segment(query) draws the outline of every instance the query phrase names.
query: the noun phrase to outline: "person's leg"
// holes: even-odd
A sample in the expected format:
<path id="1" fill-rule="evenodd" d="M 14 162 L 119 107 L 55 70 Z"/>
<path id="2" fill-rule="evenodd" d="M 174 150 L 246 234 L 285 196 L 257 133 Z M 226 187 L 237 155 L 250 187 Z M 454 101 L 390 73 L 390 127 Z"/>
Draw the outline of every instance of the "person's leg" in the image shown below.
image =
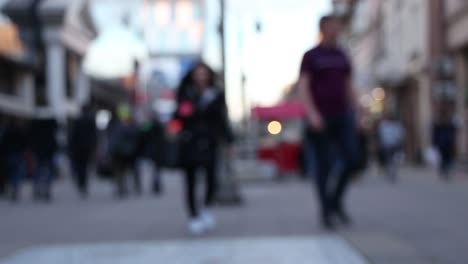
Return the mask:
<path id="1" fill-rule="evenodd" d="M 5 171 L 7 170 L 1 170 L 0 173 L 0 197 L 5 195 L 6 191 L 6 182 L 4 174 L 5 175 L 6 175 Z"/>
<path id="2" fill-rule="evenodd" d="M 216 165 L 216 161 L 213 161 L 213 162 L 205 167 L 206 173 L 206 186 L 205 207 L 209 208 L 213 206 L 215 200 L 217 189 Z"/>
<path id="3" fill-rule="evenodd" d="M 214 204 L 216 198 L 217 188 L 217 171 L 216 157 L 211 162 L 204 167 L 205 171 L 206 184 L 205 189 L 205 196 L 204 207 L 201 213 L 201 219 L 204 226 L 206 230 L 214 230 L 216 227 L 216 220 L 211 210 Z"/>
<path id="4" fill-rule="evenodd" d="M 138 159 L 135 159 L 131 161 L 131 168 L 133 180 L 134 188 L 135 193 L 136 193 L 141 196 L 142 192 L 141 179 L 139 161 Z"/>
<path id="5" fill-rule="evenodd" d="M 35 200 L 39 200 L 43 198 L 42 181 L 43 175 L 42 177 L 43 171 L 43 162 L 41 158 L 37 156 L 36 155 L 35 162 L 33 178 L 34 176 L 33 184 L 34 182 L 34 188 L 33 195 Z"/>
<path id="6" fill-rule="evenodd" d="M 384 150 L 385 167 L 384 165 L 385 171 L 385 175 L 387 178 L 387 180 L 392 181 L 394 180 L 393 176 L 394 162 L 394 154 L 392 148 L 387 146 L 388 147 L 384 147 L 383 152 Z"/>
<path id="7" fill-rule="evenodd" d="M 451 161 L 450 152 L 449 148 L 444 147 L 440 149 L 441 160 L 440 171 L 441 177 L 446 180 L 450 178 L 450 166 Z"/>
<path id="8" fill-rule="evenodd" d="M 199 210 L 196 192 L 197 188 L 197 180 L 196 176 L 197 168 L 196 166 L 190 166 L 185 168 L 185 187 L 186 205 L 188 212 L 190 220 L 189 219 L 188 230 L 192 235 L 200 235 L 207 230 L 207 226 L 204 218 L 204 214 L 201 214 Z"/>
<path id="9" fill-rule="evenodd" d="M 8 176 L 10 184 L 10 193 L 12 201 L 15 201 L 19 199 L 19 191 L 21 182 L 23 178 L 24 171 L 25 171 L 24 167 L 24 163 L 20 154 L 12 154 L 9 158 L 7 162 L 8 162 Z"/>
<path id="10" fill-rule="evenodd" d="M 7 177 L 8 173 L 6 163 L 6 157 L 3 156 L 3 154 L 0 158 L 0 197 L 6 194 L 7 184 Z"/>
<path id="11" fill-rule="evenodd" d="M 162 181 L 161 169 L 159 165 L 155 162 L 153 162 L 153 178 L 152 189 L 153 193 L 157 195 L 161 193 L 162 191 Z"/>
<path id="12" fill-rule="evenodd" d="M 55 170 L 53 157 L 48 157 L 44 159 L 43 164 L 43 171 L 42 178 L 43 176 L 42 182 L 43 194 L 45 201 L 51 201 L 52 197 L 52 186 L 54 178 L 54 168 Z"/>
<path id="13" fill-rule="evenodd" d="M 390 151 L 391 151 L 391 161 L 390 165 L 389 178 L 392 182 L 396 182 L 398 179 L 399 160 L 398 153 L 398 148 L 396 147 L 392 147 Z"/>
<path id="14" fill-rule="evenodd" d="M 72 179 L 78 191 L 79 191 L 80 187 L 79 189 L 80 184 L 79 179 L 79 167 L 77 159 L 74 157 L 70 156 L 70 165 L 71 167 Z"/>
<path id="15" fill-rule="evenodd" d="M 126 175 L 127 171 L 127 167 L 124 161 L 120 159 L 114 159 L 113 164 L 113 174 L 115 179 L 115 183 L 116 187 L 115 192 L 117 198 L 124 198 L 127 194 Z"/>
<path id="16" fill-rule="evenodd" d="M 79 193 L 80 191 L 81 193 L 81 181 L 80 164 L 77 158 L 71 158 L 71 165 L 72 169 L 73 177 L 74 182 Z"/>
<path id="17" fill-rule="evenodd" d="M 84 196 L 87 196 L 89 191 L 89 177 L 88 173 L 89 163 L 89 159 L 87 158 L 82 161 L 80 172 L 81 176 L 81 184 L 80 182 L 81 187 L 81 191 Z"/>
<path id="18" fill-rule="evenodd" d="M 79 193 L 85 198 L 87 196 L 88 190 L 88 177 L 87 172 L 88 164 L 86 159 L 82 158 L 78 158 L 73 161 L 73 168 L 76 182 Z"/>
<path id="19" fill-rule="evenodd" d="M 317 176 L 317 159 L 313 145 L 313 141 L 312 143 L 310 139 L 306 134 L 304 141 L 304 166 L 306 177 L 309 179 L 315 180 Z"/>
<path id="20" fill-rule="evenodd" d="M 338 121 L 332 133 L 333 135 L 333 141 L 335 141 L 339 152 L 343 160 L 344 168 L 337 182 L 337 185 L 332 197 L 332 207 L 344 223 L 349 223 L 350 219 L 346 213 L 344 206 L 344 199 L 357 163 L 358 149 L 357 138 L 357 129 L 353 116 L 349 115 Z"/>
<path id="21" fill-rule="evenodd" d="M 317 189 L 317 193 L 320 205 L 321 210 L 321 214 L 322 224 L 327 228 L 334 228 L 330 218 L 330 211 L 328 189 L 328 182 L 330 170 L 330 162 L 329 157 L 330 147 L 326 131 L 323 133 L 318 133 L 309 131 L 307 135 L 308 139 L 307 142 L 312 145 L 314 152 L 316 160 L 315 161 L 317 171 L 315 183 Z"/>
<path id="22" fill-rule="evenodd" d="M 447 161 L 447 169 L 449 177 L 449 178 L 453 176 L 453 171 L 455 167 L 455 161 L 456 157 L 455 152 L 457 151 L 453 150 L 456 148 L 450 148 L 450 146 L 448 150 Z"/>
<path id="23" fill-rule="evenodd" d="M 190 218 L 194 219 L 198 217 L 199 215 L 197 204 L 196 193 L 196 168 L 192 166 L 185 168 L 185 192 L 186 204 Z"/>

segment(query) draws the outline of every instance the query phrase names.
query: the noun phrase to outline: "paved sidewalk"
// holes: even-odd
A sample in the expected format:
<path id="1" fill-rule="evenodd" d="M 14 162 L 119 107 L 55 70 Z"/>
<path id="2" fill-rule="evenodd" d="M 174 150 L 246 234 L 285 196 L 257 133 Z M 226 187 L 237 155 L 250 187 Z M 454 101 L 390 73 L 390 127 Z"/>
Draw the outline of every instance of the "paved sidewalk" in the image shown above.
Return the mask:
<path id="1" fill-rule="evenodd" d="M 89 201 L 81 201 L 69 181 L 60 182 L 56 187 L 56 199 L 51 205 L 37 204 L 30 201 L 28 191 L 24 192 L 23 201 L 16 206 L 0 199 L 0 259 L 21 250 L 43 246 L 59 246 L 86 245 L 98 243 L 125 243 L 129 241 L 140 243 L 165 243 L 169 241 L 187 241 L 196 243 L 206 239 L 226 241 L 257 238 L 270 239 L 316 239 L 330 234 L 322 231 L 319 225 L 315 195 L 308 182 L 297 181 L 249 183 L 241 188 L 246 202 L 242 207 L 216 209 L 219 222 L 218 230 L 201 240 L 190 237 L 185 231 L 186 219 L 182 196 L 182 179 L 178 173 L 166 172 L 165 177 L 166 192 L 164 196 L 157 198 L 149 194 L 124 201 L 116 201 L 111 197 L 112 189 L 107 182 L 94 181 Z M 391 184 L 379 177 L 377 172 L 371 172 L 359 182 L 355 183 L 349 197 L 349 206 L 354 217 L 355 224 L 351 230 L 342 229 L 337 233 L 372 263 L 393 264 L 420 264 L 424 263 L 457 264 L 465 263 L 468 258 L 468 233 L 466 226 L 468 219 L 468 179 L 461 176 L 451 182 L 441 182 L 433 174 L 423 170 L 405 169 L 398 184 Z"/>
<path id="2" fill-rule="evenodd" d="M 5 260 L 0 264 L 22 264 L 26 263 L 47 264 L 77 263 L 98 264 L 110 263 L 131 264 L 177 263 L 204 264 L 208 263 L 231 264 L 260 263 L 279 264 L 307 264 L 311 263 L 326 264 L 366 264 L 367 262 L 351 248 L 347 242 L 335 236 L 321 237 L 312 239 L 300 238 L 239 239 L 220 240 L 178 241 L 151 243 L 134 242 L 120 243 L 87 245 L 68 247 L 51 247 L 25 251 Z"/>

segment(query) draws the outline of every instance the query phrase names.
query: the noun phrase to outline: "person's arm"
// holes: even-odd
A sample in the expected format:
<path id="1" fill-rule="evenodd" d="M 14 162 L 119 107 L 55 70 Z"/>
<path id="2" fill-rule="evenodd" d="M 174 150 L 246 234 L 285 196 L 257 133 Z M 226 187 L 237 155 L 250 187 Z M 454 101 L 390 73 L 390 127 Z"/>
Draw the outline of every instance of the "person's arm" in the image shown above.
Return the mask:
<path id="1" fill-rule="evenodd" d="M 354 88 L 352 79 L 350 76 L 347 81 L 347 91 L 348 97 L 351 103 L 352 110 L 357 114 L 360 114 L 362 109 L 361 108 L 359 102 L 358 94 Z"/>
<path id="2" fill-rule="evenodd" d="M 298 86 L 299 84 L 299 88 L 300 94 L 304 102 L 306 109 L 306 117 L 308 121 L 312 128 L 320 131 L 324 129 L 323 119 L 317 108 L 315 101 L 312 94 L 310 90 L 311 84 L 311 77 L 307 74 L 303 72 L 300 76 Z"/>
<path id="3" fill-rule="evenodd" d="M 220 95 L 219 104 L 220 123 L 221 127 L 220 127 L 223 139 L 225 140 L 228 145 L 232 145 L 235 141 L 235 137 L 230 125 L 228 110 L 224 93 Z"/>

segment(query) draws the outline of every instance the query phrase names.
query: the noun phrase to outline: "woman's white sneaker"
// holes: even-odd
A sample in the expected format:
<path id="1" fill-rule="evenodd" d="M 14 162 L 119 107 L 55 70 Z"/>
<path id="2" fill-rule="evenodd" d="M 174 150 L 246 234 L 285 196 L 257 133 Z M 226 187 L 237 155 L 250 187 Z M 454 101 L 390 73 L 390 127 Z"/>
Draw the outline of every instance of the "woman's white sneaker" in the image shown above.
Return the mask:
<path id="1" fill-rule="evenodd" d="M 206 209 L 202 212 L 201 217 L 201 219 L 205 228 L 210 231 L 214 230 L 216 227 L 216 220 L 211 211 Z"/>
<path id="2" fill-rule="evenodd" d="M 205 228 L 204 223 L 201 218 L 192 218 L 189 223 L 188 227 L 188 231 L 189 231 L 191 235 L 198 236 L 202 235 L 205 231 Z"/>

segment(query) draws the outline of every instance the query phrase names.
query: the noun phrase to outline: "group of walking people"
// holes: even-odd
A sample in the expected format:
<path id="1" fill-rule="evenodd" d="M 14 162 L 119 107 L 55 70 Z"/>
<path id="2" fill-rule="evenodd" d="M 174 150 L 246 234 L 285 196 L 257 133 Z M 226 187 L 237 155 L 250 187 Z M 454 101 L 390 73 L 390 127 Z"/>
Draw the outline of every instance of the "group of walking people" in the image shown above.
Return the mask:
<path id="1" fill-rule="evenodd" d="M 53 197 L 52 185 L 56 179 L 60 178 L 57 157 L 59 152 L 66 153 L 69 159 L 71 172 L 79 194 L 84 200 L 89 194 L 91 164 L 95 166 L 97 174 L 112 181 L 115 185 L 114 196 L 120 199 L 127 197 L 130 192 L 128 186 L 129 178 L 132 178 L 135 193 L 141 194 L 143 188 L 138 161 L 144 158 L 153 162 L 153 179 L 151 190 L 159 195 L 162 191 L 161 175 L 160 171 L 171 148 L 177 148 L 175 165 L 185 173 L 185 201 L 190 220 L 188 226 L 189 231 L 194 234 L 201 234 L 215 227 L 216 220 L 210 209 L 214 205 L 217 188 L 217 169 L 222 144 L 229 146 L 233 141 L 233 135 L 230 129 L 224 94 L 217 81 L 214 71 L 207 65 L 201 62 L 195 65 L 182 81 L 177 91 L 177 108 L 172 119 L 179 124 L 177 131 L 164 125 L 156 119 L 137 124 L 130 105 L 122 105 L 117 108 L 106 130 L 100 132 L 96 127 L 96 113 L 89 107 L 84 107 L 81 115 L 69 121 L 66 130 L 67 143 L 61 148 L 58 140 L 59 126 L 55 119 L 37 120 L 26 122 L 14 117 L 1 125 L 0 136 L 1 174 L 0 193 L 7 195 L 14 201 L 20 200 L 21 186 L 28 178 L 34 183 L 33 199 L 51 201 Z M 204 172 L 205 196 L 201 204 L 198 200 L 199 169 Z M 177 139 L 177 144 L 168 145 L 167 136 Z"/>
<path id="2" fill-rule="evenodd" d="M 139 159 L 146 158 L 151 161 L 155 161 L 155 143 L 160 136 L 160 127 L 157 122 L 152 123 L 144 128 L 129 120 L 130 114 L 126 117 L 119 113 L 119 118 L 112 122 L 107 131 L 98 131 L 96 127 L 95 114 L 91 107 L 86 106 L 79 117 L 70 120 L 66 128 L 61 127 L 54 118 L 28 120 L 17 118 L 4 119 L 0 127 L 0 196 L 5 196 L 15 203 L 22 198 L 23 183 L 32 182 L 32 198 L 37 201 L 44 201 L 49 202 L 53 200 L 53 183 L 62 177 L 66 171 L 70 172 L 78 192 L 83 199 L 88 198 L 92 164 L 96 166 L 100 175 L 115 182 L 116 196 L 121 198 L 127 195 L 127 183 L 126 176 L 127 172 L 132 173 L 136 192 L 141 193 L 142 189 L 138 164 Z M 162 190 L 159 174 L 159 167 L 155 166 L 154 173 L 154 183 L 151 190 L 159 194 Z M 69 164 L 68 171 L 65 164 Z M 126 144 L 122 150 L 122 144 Z M 107 171 L 99 171 L 99 168 Z M 64 159 L 65 155 L 69 159 Z"/>
<path id="3" fill-rule="evenodd" d="M 115 183 L 115 197 L 124 198 L 129 195 L 127 183 L 129 174 L 133 175 L 134 189 L 137 194 L 142 194 L 142 185 L 137 161 L 143 156 L 154 163 L 154 173 L 152 191 L 158 194 L 162 191 L 160 169 L 168 153 L 166 136 L 177 139 L 177 151 L 176 165 L 184 172 L 185 186 L 185 202 L 189 219 L 188 228 L 191 234 L 200 235 L 215 228 L 216 222 L 212 209 L 218 188 L 217 175 L 221 146 L 231 147 L 234 137 L 229 125 L 227 108 L 223 91 L 217 83 L 214 71 L 206 64 L 198 62 L 181 82 L 177 91 L 177 107 L 173 117 L 172 127 L 164 126 L 156 119 L 147 122 L 143 125 L 135 123 L 130 106 L 119 106 L 106 131 L 100 132 L 96 129 L 95 114 L 91 109 L 85 108 L 82 115 L 70 123 L 67 148 L 77 189 L 84 199 L 89 193 L 89 168 L 91 163 L 95 163 L 98 173 L 108 177 Z M 325 229 L 334 229 L 339 225 L 350 225 L 352 221 L 345 202 L 350 184 L 359 167 L 360 149 L 359 138 L 361 111 L 352 83 L 352 65 L 346 54 L 337 44 L 342 25 L 338 17 L 326 16 L 320 20 L 321 42 L 314 48 L 305 53 L 300 68 L 299 88 L 306 108 L 306 134 L 305 147 L 315 154 L 306 161 L 315 164 L 315 181 L 320 209 L 320 220 Z M 29 172 L 34 183 L 34 199 L 52 200 L 51 182 L 58 176 L 55 169 L 55 155 L 59 149 L 56 136 L 59 125 L 53 120 L 39 120 L 31 122 L 30 127 L 13 119 L 1 126 L 0 135 L 1 175 L 0 192 L 8 192 L 14 201 L 18 200 L 21 182 Z M 404 131 L 402 125 L 391 116 L 381 121 L 378 131 L 389 177 L 393 179 L 397 176 L 394 164 L 395 154 L 401 149 Z M 453 149 L 442 145 L 454 145 L 447 135 L 453 132 L 452 128 L 441 124 L 437 129 L 434 140 L 439 144 L 442 153 L 452 153 Z M 202 179 L 205 183 L 205 196 L 200 202 L 197 185 Z M 204 171 L 204 177 L 198 177 L 199 170 Z"/>
<path id="4" fill-rule="evenodd" d="M 307 108 L 307 141 L 314 150 L 317 169 L 316 181 L 318 197 L 320 202 L 322 222 L 325 228 L 334 229 L 337 220 L 344 224 L 350 224 L 351 219 L 346 209 L 344 201 L 353 172 L 358 150 L 356 143 L 359 115 L 357 100 L 351 84 L 352 67 L 350 61 L 337 44 L 337 39 L 340 32 L 340 20 L 333 16 L 326 16 L 319 22 L 323 38 L 319 45 L 305 54 L 301 66 L 299 86 Z M 180 124 L 179 131 L 172 132 L 160 127 L 158 133 L 153 134 L 153 138 L 161 138 L 161 133 L 174 133 L 179 147 L 177 162 L 185 175 L 185 199 L 189 218 L 188 229 L 193 234 L 199 235 L 215 227 L 216 221 L 211 209 L 214 203 L 217 189 L 217 166 L 219 159 L 220 147 L 223 143 L 228 146 L 235 140 L 230 129 L 224 93 L 217 83 L 213 70 L 204 63 L 197 63 L 182 81 L 177 92 L 177 108 L 174 118 Z M 124 197 L 128 194 L 126 175 L 128 171 L 134 171 L 137 155 L 142 147 L 153 151 L 152 156 L 164 156 L 155 144 L 147 148 L 148 137 L 139 141 L 142 137 L 132 117 L 130 109 L 119 108 L 104 137 L 108 141 L 105 148 L 110 166 L 108 170 L 116 184 L 115 193 L 117 197 Z M 73 169 L 79 192 L 86 198 L 88 191 L 87 169 L 98 144 L 98 138 L 92 113 L 85 110 L 83 115 L 72 123 L 69 135 L 69 150 Z M 17 183 L 16 176 L 20 157 L 24 151 L 23 140 L 17 138 L 16 141 L 8 140 L 17 155 L 8 155 L 11 159 L 7 166 L 10 184 L 15 193 Z M 46 196 L 50 199 L 51 166 L 57 146 L 53 148 L 45 156 L 37 159 L 49 176 L 36 180 L 45 184 Z M 330 178 L 335 159 L 329 157 L 332 152 L 338 156 L 342 166 L 336 181 Z M 205 196 L 202 202 L 198 201 L 197 182 L 202 179 L 206 182 Z M 135 190 L 140 194 L 141 188 L 138 173 L 134 173 Z M 97 164 L 98 170 L 104 170 L 103 161 L 102 155 Z M 205 177 L 201 178 L 197 176 L 199 170 L 205 171 Z M 20 134 L 15 132 L 6 132 L 3 138 L 9 134 L 14 137 Z M 49 136 L 55 134 L 44 132 Z"/>
<path id="5" fill-rule="evenodd" d="M 57 123 L 52 119 L 38 119 L 27 122 L 23 119 L 4 119 L 0 131 L 0 194 L 8 195 L 12 201 L 17 201 L 20 197 L 21 184 L 24 180 L 29 178 L 33 183 L 33 196 L 35 200 L 39 200 L 50 201 L 52 197 L 51 184 L 56 173 L 55 166 L 55 154 L 58 147 L 55 135 L 57 128 Z"/>

